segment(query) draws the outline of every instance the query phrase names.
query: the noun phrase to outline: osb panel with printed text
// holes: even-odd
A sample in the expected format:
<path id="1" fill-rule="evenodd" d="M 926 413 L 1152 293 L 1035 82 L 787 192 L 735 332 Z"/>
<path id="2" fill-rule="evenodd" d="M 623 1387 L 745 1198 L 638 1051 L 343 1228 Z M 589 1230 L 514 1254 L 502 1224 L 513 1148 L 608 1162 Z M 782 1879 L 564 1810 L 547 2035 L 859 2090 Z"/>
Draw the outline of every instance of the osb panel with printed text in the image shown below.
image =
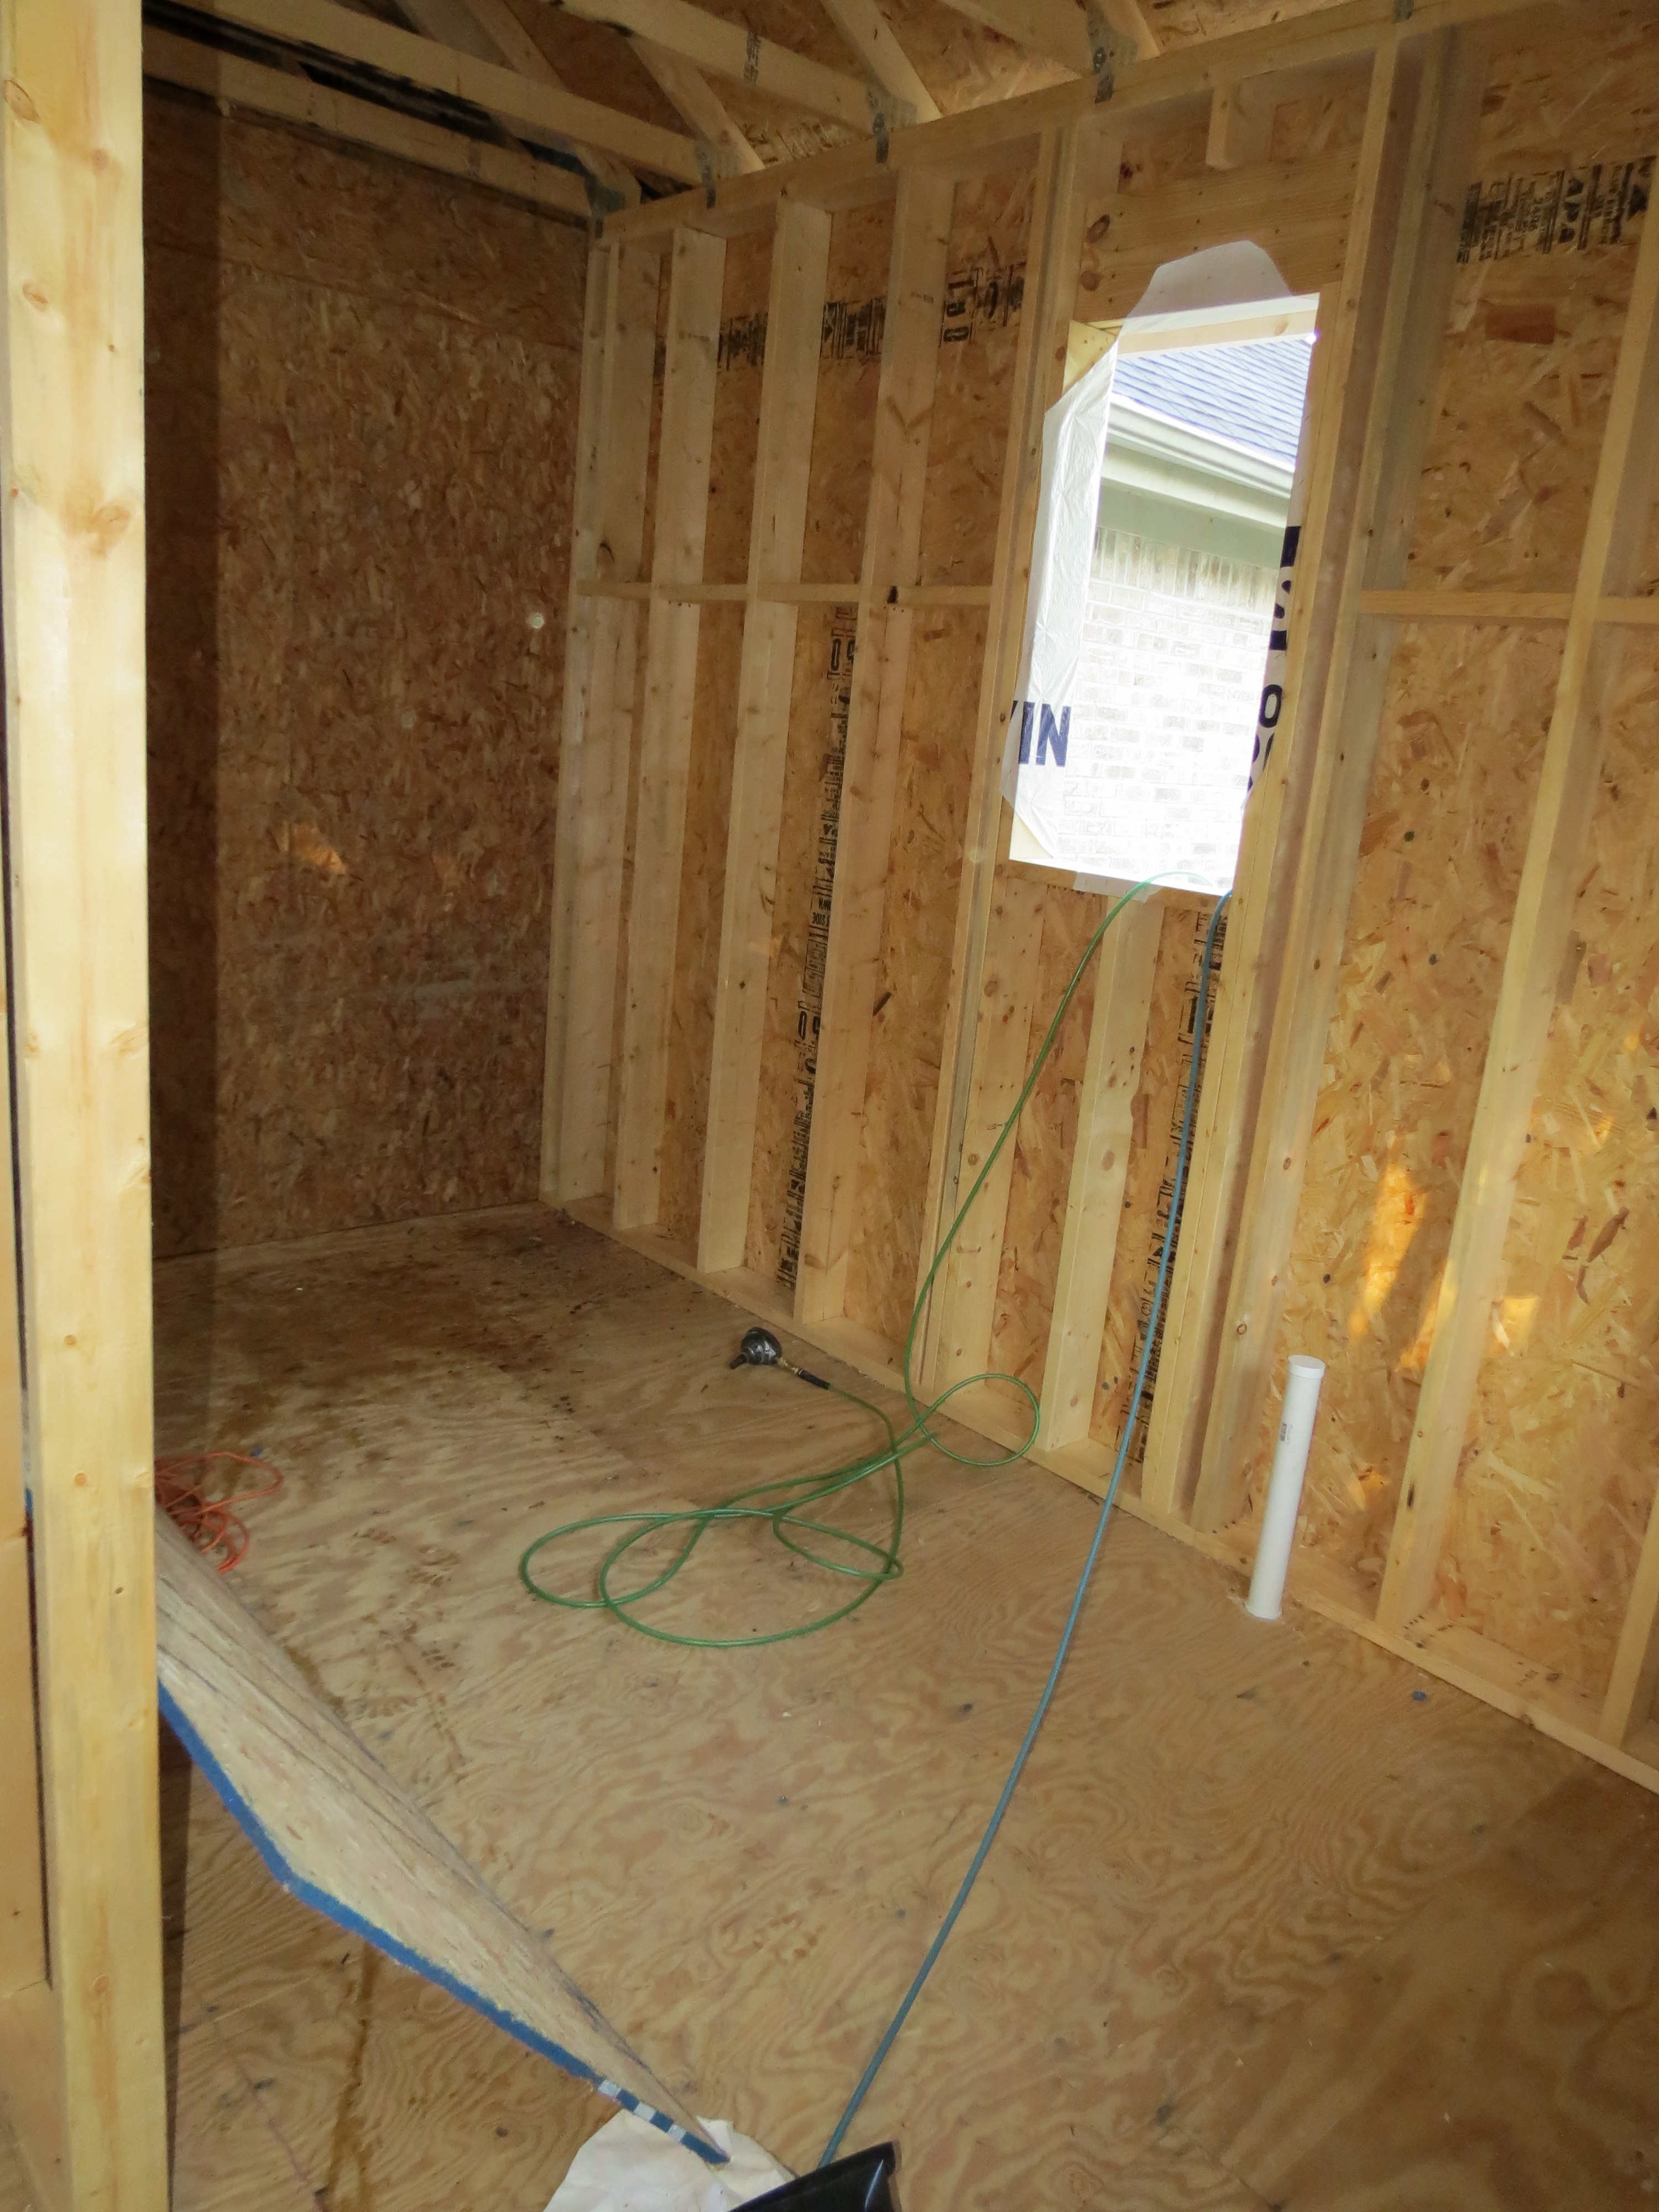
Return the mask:
<path id="1" fill-rule="evenodd" d="M 808 583 L 854 583 L 860 574 L 872 452 L 893 218 L 890 202 L 837 213 L 832 222 L 810 474 L 802 577 Z"/>
<path id="2" fill-rule="evenodd" d="M 988 586 L 992 578 L 1014 362 L 1022 321 L 1033 182 L 1030 172 L 1015 172 L 962 184 L 956 192 L 940 329 L 936 388 L 930 429 L 919 581 Z"/>
<path id="3" fill-rule="evenodd" d="M 1456 282 L 1408 574 L 1409 586 L 1565 592 L 1572 588 L 1659 139 L 1659 98 L 1651 69 L 1637 65 L 1652 27 L 1636 10 L 1607 8 L 1573 34 L 1498 56 L 1491 67 L 1473 185 L 1463 210 Z"/>

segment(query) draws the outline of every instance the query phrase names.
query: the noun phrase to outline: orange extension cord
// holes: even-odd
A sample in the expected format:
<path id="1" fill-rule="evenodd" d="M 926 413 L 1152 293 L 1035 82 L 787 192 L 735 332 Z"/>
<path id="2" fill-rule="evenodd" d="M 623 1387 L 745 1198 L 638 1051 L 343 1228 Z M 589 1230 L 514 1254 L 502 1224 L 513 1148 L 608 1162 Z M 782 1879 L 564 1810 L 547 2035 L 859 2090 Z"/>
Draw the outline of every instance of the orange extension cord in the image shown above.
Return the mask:
<path id="1" fill-rule="evenodd" d="M 156 1462 L 155 1474 L 155 1493 L 158 1503 L 197 1549 L 210 1559 L 217 1555 L 218 1572 L 227 1572 L 241 1560 L 247 1550 L 251 1535 L 237 1509 L 275 1494 L 283 1485 L 283 1471 L 260 1457 L 227 1450 L 167 1456 Z M 198 1485 L 187 1480 L 188 1473 L 216 1462 L 256 1468 L 271 1478 L 264 1487 L 237 1492 L 222 1498 L 209 1498 Z"/>

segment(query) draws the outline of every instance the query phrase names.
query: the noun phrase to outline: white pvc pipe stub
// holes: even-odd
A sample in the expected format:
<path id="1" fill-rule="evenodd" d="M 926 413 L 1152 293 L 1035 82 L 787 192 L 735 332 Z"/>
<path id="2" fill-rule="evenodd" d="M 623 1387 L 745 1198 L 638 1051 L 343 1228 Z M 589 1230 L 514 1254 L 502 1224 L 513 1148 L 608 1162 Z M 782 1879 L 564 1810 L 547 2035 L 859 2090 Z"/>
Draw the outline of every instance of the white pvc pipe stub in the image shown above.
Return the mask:
<path id="1" fill-rule="evenodd" d="M 1251 1615 L 1267 1621 L 1279 1619 L 1297 1520 L 1304 1476 L 1326 1363 L 1310 1355 L 1292 1354 L 1290 1358 L 1278 1437 L 1247 1606 Z"/>

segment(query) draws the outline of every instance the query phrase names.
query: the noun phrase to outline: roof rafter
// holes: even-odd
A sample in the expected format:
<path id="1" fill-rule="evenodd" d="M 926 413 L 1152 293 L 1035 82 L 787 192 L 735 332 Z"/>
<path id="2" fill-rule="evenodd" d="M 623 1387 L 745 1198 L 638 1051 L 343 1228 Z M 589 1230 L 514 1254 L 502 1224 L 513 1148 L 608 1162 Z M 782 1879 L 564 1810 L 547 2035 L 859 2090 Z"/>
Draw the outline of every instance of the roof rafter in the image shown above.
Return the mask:
<path id="1" fill-rule="evenodd" d="M 324 0 L 190 0 L 196 12 L 372 68 L 497 113 L 601 149 L 642 168 L 690 185 L 701 181 L 702 173 L 692 140 L 522 75 Z"/>
<path id="2" fill-rule="evenodd" d="M 1092 75 L 1092 47 L 1084 12 L 1073 0 L 946 0 L 954 11 L 1031 51 L 1055 61 L 1080 76 Z"/>
<path id="3" fill-rule="evenodd" d="M 1123 38 L 1134 42 L 1137 59 L 1146 60 L 1159 54 L 1162 44 L 1152 28 L 1142 0 L 1098 0 L 1100 9 L 1109 27 Z"/>
<path id="4" fill-rule="evenodd" d="M 763 162 L 694 65 L 673 56 L 672 84 L 658 67 L 656 57 L 665 51 L 637 38 L 631 42 L 636 56 L 693 131 L 709 144 L 717 174 L 760 168 Z M 512 0 L 463 0 L 501 48 L 508 62 L 529 75 L 538 74 L 529 61 L 533 54 L 550 81 L 559 82 Z"/>
<path id="5" fill-rule="evenodd" d="M 204 46 L 151 25 L 143 29 L 143 70 L 147 78 L 285 121 L 313 127 L 343 143 L 372 148 L 444 173 L 467 179 L 565 215 L 585 217 L 589 210 L 581 178 L 516 148 L 505 149 L 314 82 L 307 76 Z"/>
<path id="6" fill-rule="evenodd" d="M 1139 0 L 1097 0 L 1086 11 L 1073 0 L 945 0 L 954 11 L 1082 76 L 1097 75 L 1107 57 L 1109 33 L 1133 43 L 1140 59 L 1151 58 L 1160 48 Z"/>
<path id="7" fill-rule="evenodd" d="M 629 41 L 635 54 L 699 139 L 708 146 L 715 172 L 755 173 L 765 164 L 700 70 L 691 61 L 651 40 L 635 35 Z"/>
<path id="8" fill-rule="evenodd" d="M 864 61 L 875 80 L 892 98 L 909 109 L 913 120 L 937 120 L 941 112 L 874 0 L 823 0 L 825 10 L 848 42 Z"/>
<path id="9" fill-rule="evenodd" d="M 572 14 L 647 39 L 682 56 L 714 76 L 772 95 L 866 133 L 872 122 L 870 91 L 860 79 L 818 64 L 682 0 L 548 0 Z"/>
<path id="10" fill-rule="evenodd" d="M 563 81 L 506 0 L 398 0 L 401 9 L 422 32 L 445 44 L 503 64 L 535 81 L 564 90 Z M 576 142 L 564 141 L 604 190 L 627 204 L 637 204 L 641 194 L 637 179 L 627 166 L 601 149 Z"/>

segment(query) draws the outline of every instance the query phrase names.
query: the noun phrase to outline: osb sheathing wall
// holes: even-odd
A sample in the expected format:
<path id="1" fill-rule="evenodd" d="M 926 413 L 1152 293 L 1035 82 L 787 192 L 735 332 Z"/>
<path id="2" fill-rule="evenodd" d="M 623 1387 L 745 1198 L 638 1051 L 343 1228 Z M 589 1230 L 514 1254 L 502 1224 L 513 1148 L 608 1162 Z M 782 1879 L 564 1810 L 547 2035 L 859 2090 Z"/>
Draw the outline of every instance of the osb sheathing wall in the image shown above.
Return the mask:
<path id="1" fill-rule="evenodd" d="M 1159 264 L 1186 251 L 1244 234 L 1266 246 L 1292 290 L 1314 293 L 1339 281 L 1365 106 L 1364 82 L 1354 76 L 1278 108 L 1264 164 L 1242 172 L 1218 172 L 1206 165 L 1207 115 L 1200 109 L 1156 135 L 1127 137 L 1115 191 L 1107 184 L 1087 203 L 1076 309 L 1079 320 L 1111 321 L 1132 312 Z M 1091 1433 L 1108 1447 L 1119 1441 L 1140 1340 L 1142 1319 L 1166 1216 L 1160 1211 L 1172 1167 L 1171 1124 L 1179 1122 L 1188 1063 L 1184 1018 L 1212 902 L 1163 893 L 1155 970 Z M 1074 1149 L 1078 1104 L 1093 1004 L 1092 976 L 1079 993 L 1017 1133 L 991 1344 L 993 1366 L 1040 1389 Z M 1033 1048 L 1107 902 L 1052 884 L 1035 893 Z M 1030 879 L 1030 872 L 1004 861 L 996 872 L 1000 890 Z M 1019 1421 L 1023 1400 L 1006 1384 L 996 1392 L 1009 1422 Z M 1139 1486 L 1141 1437 L 1124 1476 L 1132 1495 Z"/>
<path id="2" fill-rule="evenodd" d="M 574 229 L 419 171 L 153 94 L 146 102 L 145 187 L 152 979 L 155 1240 L 160 1253 L 251 1243 L 525 1198 L 534 1194 L 546 983 L 548 896 L 586 240 Z"/>
<path id="3" fill-rule="evenodd" d="M 860 1143 L 860 1200 L 848 1273 L 848 1317 L 894 1346 L 903 1341 L 916 1291 L 987 614 L 963 605 L 919 611 L 911 635 L 892 845 Z M 1338 276 L 1364 94 L 1356 81 L 1285 106 L 1274 128 L 1277 161 L 1316 156 L 1287 207 L 1282 167 L 1240 183 L 1205 167 L 1206 123 L 1127 142 L 1119 191 L 1091 204 L 1078 312 L 1102 320 L 1128 313 L 1170 248 L 1170 214 L 1200 243 L 1224 234 L 1241 197 L 1292 286 L 1313 291 Z M 1007 397 L 1020 321 L 1031 195 L 1030 174 L 998 174 L 957 186 L 948 268 L 970 336 L 940 343 L 921 531 L 921 584 L 988 587 L 1008 427 Z M 799 1000 L 830 726 L 830 608 L 804 606 L 799 629 L 746 1266 L 764 1279 L 777 1273 L 791 1162 Z M 1041 1378 L 1092 994 L 1086 982 L 1017 1136 L 993 1340 L 994 1364 L 1036 1385 Z M 1129 1365 L 1165 1158 L 1163 1139 L 1186 1065 L 1178 1032 L 1192 964 L 1194 902 L 1170 899 L 1137 1121 L 1157 1139 L 1134 1154 L 1103 1360 L 1114 1382 Z M 839 358 L 827 339 L 819 379 L 803 576 L 810 583 L 857 579 L 875 407 L 877 362 Z M 675 1036 L 688 1028 L 686 917 L 718 908 L 726 815 L 697 812 L 696 794 L 730 771 L 731 725 L 699 709 L 683 884 Z M 662 1229 L 695 1243 L 708 1030 L 705 1015 L 698 1050 L 677 1054 L 671 1079 Z M 1035 905 L 1039 1007 L 1044 1020 L 1105 904 L 1000 865 L 998 885 L 1022 878 Z M 830 300 L 879 300 L 886 275 L 891 209 L 849 210 L 833 223 Z M 726 422 L 750 468 L 759 382 L 751 362 L 726 361 L 719 376 L 710 546 L 732 465 L 721 450 Z M 708 607 L 699 665 L 699 699 L 729 705 L 742 630 L 734 610 Z M 740 237 L 728 249 L 724 316 L 765 305 L 765 242 Z M 704 964 L 695 1002 L 712 1009 L 718 942 L 698 931 Z M 711 623 L 732 659 L 724 694 L 712 683 Z M 710 582 L 739 578 L 746 534 L 730 568 L 706 564 Z M 1095 1425 L 1108 1442 L 1117 1437 L 1109 1389 Z"/>
<path id="4" fill-rule="evenodd" d="M 1292 1349 L 1330 1363 L 1301 1530 L 1299 1587 L 1312 1601 L 1644 1775 L 1659 1766 L 1650 1717 L 1632 1716 L 1624 1740 L 1599 1742 L 1597 1714 L 1659 1480 L 1650 1152 L 1659 1146 L 1659 933 L 1650 856 L 1659 836 L 1649 767 L 1659 673 L 1652 628 L 1626 631 L 1624 671 L 1505 1263 L 1437 1583 L 1409 1635 L 1377 1621 L 1379 1595 L 1453 1218 L 1462 1186 L 1561 660 L 1565 603 L 1525 619 L 1401 623 L 1370 783 L 1310 1154 L 1277 1335 L 1275 1377 Z M 907 1328 L 937 1176 L 956 927 L 1034 179 L 1029 167 L 971 175 L 956 185 L 950 222 L 949 297 L 988 296 L 993 274 L 999 309 L 964 342 L 946 340 L 933 392 L 918 581 L 959 594 L 956 605 L 918 605 L 911 629 L 858 1165 L 858 1207 L 840 1319 L 817 1323 L 819 1338 L 890 1375 Z M 1458 266 L 1430 419 L 1406 589 L 1566 593 L 1571 591 L 1645 218 L 1641 191 L 1583 240 L 1541 251 L 1536 234 Z M 1074 314 L 1104 323 L 1128 312 L 1161 261 L 1248 234 L 1272 252 L 1290 285 L 1321 292 L 1328 313 L 1343 278 L 1367 114 L 1363 65 L 1288 86 L 1264 149 L 1226 171 L 1208 164 L 1204 100 L 1133 118 L 1085 191 Z M 750 1304 L 787 1318 L 791 1295 L 780 1283 L 801 1061 L 801 991 L 826 780 L 839 740 L 830 654 L 851 605 L 804 604 L 796 633 L 764 1047 L 743 1267 L 710 1279 Z M 695 1271 L 743 610 L 703 606 L 656 1225 L 625 1232 L 672 1265 Z M 1519 22 L 1496 33 L 1469 173 L 1489 192 L 1504 180 L 1602 169 L 1605 179 L 1659 148 L 1651 11 L 1637 5 L 1557 14 L 1547 36 Z M 1204 903 L 1162 895 L 1127 1176 L 1088 1444 L 1048 1455 L 1091 1483 L 1120 1433 L 1171 1163 Z M 1095 994 L 1086 982 L 1021 1121 L 1000 1207 L 989 1363 L 1036 1388 L 1042 1382 Z M 770 233 L 740 229 L 726 246 L 705 580 L 736 585 L 745 568 Z M 875 363 L 848 357 L 832 307 L 819 363 L 803 577 L 856 598 L 877 398 Z M 1101 906 L 1067 886 L 1000 863 L 990 891 L 997 987 L 1030 1007 L 1033 1044 Z M 879 298 L 886 285 L 892 202 L 833 216 L 828 296 L 832 304 Z M 1276 1419 L 1276 1378 L 1257 1443 L 1240 1452 L 1239 1513 L 1217 1536 L 1157 1504 L 1144 1510 L 1219 1554 L 1248 1559 Z M 1024 1431 L 1005 1383 L 954 1408 L 1004 1437 Z M 1634 592 L 1659 585 L 1659 524 Z M 605 1193 L 566 1193 L 602 1224 Z"/>
<path id="5" fill-rule="evenodd" d="M 1370 1595 L 1379 1584 L 1490 1033 L 1561 653 L 1560 630 L 1433 624 L 1406 630 L 1393 672 L 1292 1262 L 1282 1350 L 1314 1352 L 1329 1363 L 1302 1534 Z M 1504 1276 L 1437 1588 L 1443 1613 L 1600 1698 L 1606 1686 L 1659 1474 L 1658 1099 L 1653 995 L 1659 988 L 1659 789 L 1653 773 L 1659 662 L 1651 631 L 1632 633 L 1505 1259 Z M 1571 591 L 1643 223 L 1578 252 L 1517 252 L 1460 268 L 1407 580 L 1413 589 Z M 1650 27 L 1609 9 L 1579 37 L 1498 59 L 1489 80 L 1477 170 L 1485 181 L 1644 160 L 1659 148 L 1659 77 Z M 1277 1403 L 1255 1459 L 1259 1501 Z M 1651 543 L 1637 591 L 1659 585 Z"/>

